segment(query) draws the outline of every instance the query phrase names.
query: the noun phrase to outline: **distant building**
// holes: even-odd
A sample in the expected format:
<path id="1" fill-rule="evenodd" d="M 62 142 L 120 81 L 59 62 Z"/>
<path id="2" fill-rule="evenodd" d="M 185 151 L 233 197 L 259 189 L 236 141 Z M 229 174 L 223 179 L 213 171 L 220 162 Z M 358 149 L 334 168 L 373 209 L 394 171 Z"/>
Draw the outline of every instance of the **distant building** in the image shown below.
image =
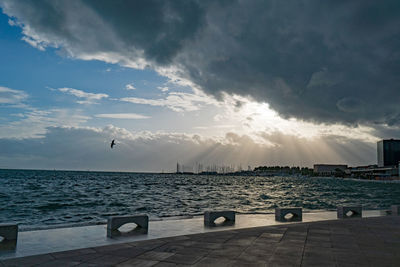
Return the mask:
<path id="1" fill-rule="evenodd" d="M 394 166 L 398 166 L 400 159 L 400 140 L 391 139 L 389 140 L 382 140 L 378 142 L 377 143 L 377 148 L 378 166 L 381 167 Z"/>
<path id="2" fill-rule="evenodd" d="M 328 175 L 333 175 L 339 173 L 337 172 L 342 172 L 344 173 L 348 168 L 348 166 L 346 165 L 325 164 L 324 164 L 314 164 L 314 173 L 325 176 Z"/>
<path id="3" fill-rule="evenodd" d="M 364 179 L 377 179 L 382 180 L 380 179 L 386 180 L 384 179 L 392 180 L 399 176 L 399 170 L 397 166 L 378 167 L 377 165 L 370 165 L 368 166 L 359 166 L 350 168 L 350 177 L 354 177 Z"/>

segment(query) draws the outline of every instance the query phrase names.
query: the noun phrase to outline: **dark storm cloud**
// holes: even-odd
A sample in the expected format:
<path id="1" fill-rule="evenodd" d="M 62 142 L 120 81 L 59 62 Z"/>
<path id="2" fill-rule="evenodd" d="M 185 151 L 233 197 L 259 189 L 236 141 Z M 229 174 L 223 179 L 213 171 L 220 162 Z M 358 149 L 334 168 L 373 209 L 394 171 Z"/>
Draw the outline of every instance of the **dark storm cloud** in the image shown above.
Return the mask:
<path id="1" fill-rule="evenodd" d="M 194 1 L 168 1 L 158 0 L 134 1 L 118 0 L 114 1 L 102 0 L 84 1 L 84 3 L 91 7 L 111 26 L 115 33 L 127 46 L 132 45 L 144 49 L 146 57 L 162 64 L 170 61 L 182 47 L 187 39 L 191 39 L 195 34 L 201 25 L 204 13 L 202 8 Z"/>
<path id="2" fill-rule="evenodd" d="M 39 46 L 53 45 L 63 48 L 72 56 L 87 59 L 97 59 L 134 66 L 146 64 L 151 67 L 174 66 L 179 76 L 192 82 L 208 93 L 218 97 L 224 92 L 254 97 L 257 101 L 264 101 L 284 116 L 321 122 L 364 123 L 400 125 L 400 2 L 396 0 L 378 1 L 361 0 L 355 1 L 280 0 L 260 1 L 76 1 L 14 1 L 0 0 L 5 13 L 16 18 L 23 25 L 28 41 Z"/>

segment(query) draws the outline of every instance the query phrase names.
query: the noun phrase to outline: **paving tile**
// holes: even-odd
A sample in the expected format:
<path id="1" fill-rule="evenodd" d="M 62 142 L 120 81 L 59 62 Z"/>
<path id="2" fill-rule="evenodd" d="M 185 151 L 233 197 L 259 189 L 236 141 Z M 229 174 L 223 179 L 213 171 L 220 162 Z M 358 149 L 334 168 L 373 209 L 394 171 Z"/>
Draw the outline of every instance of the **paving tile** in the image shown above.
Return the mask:
<path id="1" fill-rule="evenodd" d="M 223 243 L 232 238 L 236 235 L 232 234 L 227 234 L 223 235 L 219 234 L 218 236 L 218 234 L 214 236 L 210 235 L 202 234 L 205 236 L 200 236 L 193 238 L 192 239 L 192 240 L 197 241 L 215 243 Z"/>
<path id="2" fill-rule="evenodd" d="M 186 240 L 190 240 L 190 237 L 188 236 L 182 235 L 184 236 L 180 236 L 170 237 L 158 239 L 159 241 L 172 242 L 181 242 Z"/>
<path id="3" fill-rule="evenodd" d="M 7 267 L 10 266 L 32 266 L 37 265 L 54 260 L 55 258 L 49 254 L 43 254 L 45 255 L 31 256 L 27 257 L 17 258 L 6 260 L 3 261 L 3 265 Z"/>
<path id="4" fill-rule="evenodd" d="M 185 249 L 185 247 L 180 245 L 167 243 L 153 250 L 155 251 L 162 252 L 166 252 L 175 253 L 181 250 Z"/>
<path id="5" fill-rule="evenodd" d="M 369 266 L 387 267 L 397 267 L 399 266 L 399 262 L 396 262 L 391 259 L 384 258 L 380 259 L 376 258 L 377 259 L 368 259 Z"/>
<path id="6" fill-rule="evenodd" d="M 305 245 L 307 247 L 317 247 L 332 248 L 332 246 L 331 242 L 317 241 L 307 241 Z"/>
<path id="7" fill-rule="evenodd" d="M 305 246 L 305 242 L 303 242 L 296 240 L 283 240 L 277 244 L 277 247 L 286 247 L 295 249 L 298 248 L 298 249 L 306 247 Z"/>
<path id="8" fill-rule="evenodd" d="M 271 249 L 269 248 L 265 248 L 253 247 L 251 246 L 247 248 L 243 253 L 245 253 L 249 255 L 262 255 L 260 256 L 272 255 L 274 253 L 275 249 L 276 248 Z"/>
<path id="9" fill-rule="evenodd" d="M 232 266 L 251 267 L 265 267 L 269 266 L 267 262 L 268 261 L 256 261 L 258 260 L 246 261 L 241 260 L 237 259 L 239 260 L 234 261 L 231 266 L 234 267 Z"/>
<path id="10" fill-rule="evenodd" d="M 255 237 L 249 237 L 245 238 L 241 238 L 237 239 L 238 238 L 233 238 L 225 242 L 225 244 L 230 245 L 247 246 L 251 245 L 257 238 Z"/>
<path id="11" fill-rule="evenodd" d="M 128 258 L 132 258 L 142 254 L 146 252 L 147 251 L 137 247 L 130 247 L 128 248 L 123 248 L 118 250 L 108 251 L 103 252 L 100 254 L 107 255 L 112 255 L 124 257 Z"/>
<path id="12" fill-rule="evenodd" d="M 186 264 L 190 265 L 194 264 L 204 257 L 202 256 L 197 255 L 179 254 L 175 254 L 163 260 L 163 261 L 168 262 L 170 262 L 180 264 Z"/>
<path id="13" fill-rule="evenodd" d="M 220 249 L 214 250 L 210 253 L 211 258 L 216 256 L 219 257 L 223 257 L 233 259 L 237 258 L 244 250 L 243 247 L 237 246 L 226 246 Z"/>
<path id="14" fill-rule="evenodd" d="M 265 232 L 258 237 L 260 238 L 264 238 L 272 240 L 279 240 L 277 241 L 281 240 L 284 235 L 283 233 L 273 233 Z"/>
<path id="15" fill-rule="evenodd" d="M 339 267 L 360 267 L 369 266 L 367 263 L 366 265 L 353 263 L 341 262 L 336 262 L 336 266 Z"/>
<path id="16" fill-rule="evenodd" d="M 314 228 L 310 227 L 308 230 L 308 233 L 311 234 L 330 234 L 331 232 L 332 231 L 328 228 L 329 229 L 323 228 Z"/>
<path id="17" fill-rule="evenodd" d="M 355 249 L 359 249 L 359 248 L 358 244 L 350 242 L 345 242 L 345 241 L 343 242 L 331 242 L 332 246 L 332 248 L 338 248 Z"/>
<path id="18" fill-rule="evenodd" d="M 70 261 L 77 262 L 82 262 L 82 263 L 92 259 L 98 258 L 104 255 L 97 253 L 88 253 L 90 254 L 85 254 L 72 256 L 68 258 Z"/>
<path id="19" fill-rule="evenodd" d="M 54 258 L 59 259 L 67 258 L 76 256 L 90 254 L 95 253 L 97 252 L 93 249 L 89 248 L 85 249 L 80 249 L 67 251 L 52 253 L 51 254 Z"/>
<path id="20" fill-rule="evenodd" d="M 255 242 L 250 246 L 245 249 L 247 250 L 252 249 L 257 250 L 261 250 L 267 252 L 273 252 L 275 250 L 279 243 L 261 243 Z"/>
<path id="21" fill-rule="evenodd" d="M 313 235 L 308 235 L 307 237 L 307 241 L 322 242 L 330 242 L 331 240 L 331 239 L 330 235 L 324 235 L 317 234 Z"/>
<path id="22" fill-rule="evenodd" d="M 171 242 L 168 243 L 172 243 L 182 246 L 189 247 L 197 243 L 199 241 L 189 240 L 185 240 L 181 241 L 177 241 Z"/>
<path id="23" fill-rule="evenodd" d="M 196 248 L 202 248 L 211 250 L 218 249 L 222 248 L 223 244 L 219 244 L 206 242 L 198 242 L 194 241 L 196 242 L 190 246 Z"/>
<path id="24" fill-rule="evenodd" d="M 273 233 L 284 234 L 287 230 L 289 228 L 285 227 L 267 227 L 264 232 L 267 233 Z"/>
<path id="25" fill-rule="evenodd" d="M 272 257 L 267 263 L 267 266 L 278 267 L 294 267 L 301 266 L 301 259 L 297 259 L 295 260 L 291 258 Z"/>
<path id="26" fill-rule="evenodd" d="M 336 262 L 334 261 L 325 260 L 321 259 L 303 259 L 302 263 L 301 264 L 302 267 L 321 267 L 321 266 L 326 267 L 336 267 Z"/>
<path id="27" fill-rule="evenodd" d="M 348 235 L 351 234 L 350 230 L 346 228 L 331 228 L 331 233 L 334 234 Z"/>
<path id="28" fill-rule="evenodd" d="M 99 252 L 101 253 L 113 251 L 128 248 L 129 248 L 133 247 L 127 244 L 113 244 L 115 245 L 111 245 L 96 247 L 92 248 L 97 252 Z"/>
<path id="29" fill-rule="evenodd" d="M 205 257 L 200 260 L 200 261 L 193 265 L 193 266 L 198 267 L 206 267 L 215 266 L 222 267 L 241 266 L 239 265 L 235 265 L 237 261 L 225 258 L 206 257 Z"/>
<path id="30" fill-rule="evenodd" d="M 285 231 L 285 235 L 295 235 L 306 236 L 308 232 L 308 228 L 304 228 L 306 227 L 302 228 L 288 228 L 286 232 Z"/>
<path id="31" fill-rule="evenodd" d="M 144 259 L 152 260 L 156 261 L 160 261 L 169 257 L 175 254 L 176 253 L 164 252 L 153 251 L 149 251 L 145 253 L 138 256 L 137 258 Z"/>
<path id="32" fill-rule="evenodd" d="M 309 250 L 307 248 L 304 250 L 303 257 L 304 258 L 322 258 L 326 259 L 333 260 L 335 259 L 335 255 L 332 250 L 327 249 L 325 248 L 321 248 Z"/>
<path id="33" fill-rule="evenodd" d="M 302 243 L 304 243 L 306 242 L 306 237 L 304 236 L 305 237 L 298 236 L 300 237 L 292 236 L 287 236 L 285 235 L 280 241 L 281 243 L 284 242 Z"/>
<path id="34" fill-rule="evenodd" d="M 194 266 L 192 265 L 185 265 L 173 263 L 167 262 L 160 262 L 156 264 L 152 267 L 169 267 L 184 266 Z"/>
<path id="35" fill-rule="evenodd" d="M 111 266 L 116 265 L 123 262 L 128 260 L 130 258 L 125 257 L 110 255 L 105 255 L 103 256 L 98 258 L 92 259 L 84 263 L 95 264 L 101 266 Z"/>
<path id="36" fill-rule="evenodd" d="M 195 256 L 205 256 L 209 254 L 212 250 L 197 248 L 188 247 L 183 249 L 178 252 L 180 254 L 185 254 Z"/>
<path id="37" fill-rule="evenodd" d="M 255 240 L 251 245 L 255 245 L 272 246 L 277 246 L 279 244 L 280 240 L 274 239 L 270 240 L 272 239 L 264 238 L 259 238 Z"/>
<path id="38" fill-rule="evenodd" d="M 350 250 L 347 248 L 331 248 L 331 250 L 333 253 L 334 254 L 362 254 L 362 252 L 359 248 L 355 249 L 350 249 Z"/>
<path id="39" fill-rule="evenodd" d="M 334 254 L 336 262 L 339 263 L 343 264 L 341 265 L 350 264 L 356 264 L 366 266 L 368 265 L 368 261 L 364 255 L 360 253 L 361 254 L 352 254 L 350 250 L 348 253 L 336 253 Z"/>
<path id="40" fill-rule="evenodd" d="M 301 248 L 294 248 L 296 249 L 285 247 L 279 247 L 275 250 L 274 255 L 282 257 L 288 257 L 292 258 L 294 257 L 301 258 L 303 254 L 303 249 Z"/>
<path id="41" fill-rule="evenodd" d="M 94 267 L 105 266 L 109 267 L 107 266 L 113 266 L 111 265 L 102 265 L 94 263 L 81 263 L 83 264 L 79 264 L 78 267 Z"/>
<path id="42" fill-rule="evenodd" d="M 120 267 L 134 267 L 138 266 L 143 267 L 150 267 L 155 265 L 160 262 L 157 261 L 141 259 L 130 259 L 132 260 L 125 261 L 120 263 L 115 266 Z"/>
<path id="43" fill-rule="evenodd" d="M 166 244 L 167 242 L 156 239 L 157 240 L 149 240 L 136 242 L 132 242 L 127 245 L 132 245 L 140 248 L 146 250 L 152 250 L 156 248 Z"/>
<path id="44" fill-rule="evenodd" d="M 251 254 L 247 252 L 243 252 L 240 256 L 236 258 L 237 261 L 248 262 L 264 262 L 266 265 L 266 263 L 270 258 L 273 255 L 271 254 L 263 254 L 265 255 L 257 254 Z"/>
<path id="45" fill-rule="evenodd" d="M 77 266 L 83 262 L 76 261 L 72 261 L 64 259 L 56 259 L 58 260 L 54 260 L 38 264 L 37 266 L 44 267 L 58 267 L 63 266 L 68 267 Z"/>

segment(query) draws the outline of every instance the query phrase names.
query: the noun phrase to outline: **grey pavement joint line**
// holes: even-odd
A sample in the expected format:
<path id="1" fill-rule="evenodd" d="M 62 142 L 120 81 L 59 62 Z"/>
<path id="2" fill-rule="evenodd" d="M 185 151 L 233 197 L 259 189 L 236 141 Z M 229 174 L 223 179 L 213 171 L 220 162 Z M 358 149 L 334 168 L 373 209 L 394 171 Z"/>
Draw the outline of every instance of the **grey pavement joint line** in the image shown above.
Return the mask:
<path id="1" fill-rule="evenodd" d="M 300 266 L 303 266 L 303 261 L 305 252 L 305 248 L 307 245 L 308 236 L 309 232 L 309 226 L 307 226 L 306 237 L 305 242 L 303 248 L 300 264 Z"/>

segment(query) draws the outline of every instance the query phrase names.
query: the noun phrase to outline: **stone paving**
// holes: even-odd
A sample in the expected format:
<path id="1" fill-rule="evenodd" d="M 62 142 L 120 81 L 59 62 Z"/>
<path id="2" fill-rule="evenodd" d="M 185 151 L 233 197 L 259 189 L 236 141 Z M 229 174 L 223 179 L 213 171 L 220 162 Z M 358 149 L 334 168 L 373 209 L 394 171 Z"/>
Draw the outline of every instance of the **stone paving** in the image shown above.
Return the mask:
<path id="1" fill-rule="evenodd" d="M 400 266 L 400 217 L 396 216 L 348 219 L 252 228 L 205 233 L 111 245 L 12 259 L 0 261 L 0 266 L 144 266 L 274 266 Z"/>

